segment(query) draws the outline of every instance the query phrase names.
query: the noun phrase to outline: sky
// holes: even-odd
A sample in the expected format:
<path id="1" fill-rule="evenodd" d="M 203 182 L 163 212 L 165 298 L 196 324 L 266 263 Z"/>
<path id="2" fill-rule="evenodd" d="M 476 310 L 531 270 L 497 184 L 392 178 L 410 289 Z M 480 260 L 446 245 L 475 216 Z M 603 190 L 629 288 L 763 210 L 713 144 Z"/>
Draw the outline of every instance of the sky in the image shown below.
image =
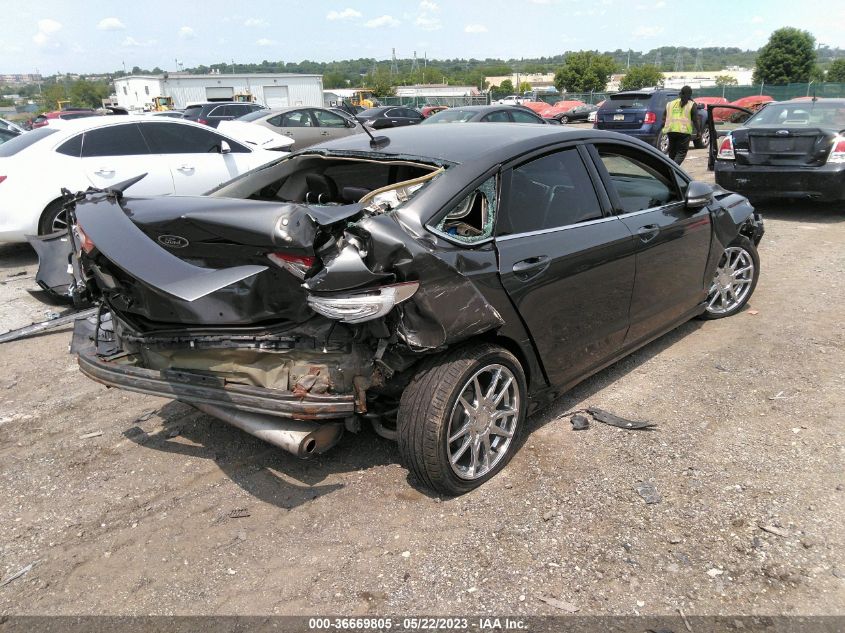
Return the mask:
<path id="1" fill-rule="evenodd" d="M 787 25 L 810 31 L 820 43 L 845 48 L 845 0 L 742 0 L 298 0 L 197 1 L 151 0 L 120 2 L 49 0 L 27 3 L 0 0 L 0 9 L 5 27 L 0 32 L 0 73 L 97 73 L 138 67 L 177 70 L 179 61 L 185 68 L 222 62 L 299 61 L 306 59 L 324 61 L 364 57 L 388 60 L 394 47 L 398 58 L 410 58 L 415 50 L 419 58 L 527 58 L 560 54 L 568 50 L 648 50 L 661 46 L 725 46 L 755 49 L 765 44 L 771 31 Z"/>

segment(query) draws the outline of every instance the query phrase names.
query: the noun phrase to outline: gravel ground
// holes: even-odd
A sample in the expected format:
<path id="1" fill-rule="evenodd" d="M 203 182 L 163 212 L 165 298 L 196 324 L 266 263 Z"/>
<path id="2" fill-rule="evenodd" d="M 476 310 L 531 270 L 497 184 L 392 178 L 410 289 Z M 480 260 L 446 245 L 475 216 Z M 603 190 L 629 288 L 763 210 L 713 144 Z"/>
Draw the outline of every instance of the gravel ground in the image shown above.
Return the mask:
<path id="1" fill-rule="evenodd" d="M 529 421 L 530 435 L 506 470 L 477 491 L 457 499 L 438 499 L 409 480 L 393 445 L 366 430 L 315 461 L 303 462 L 179 403 L 105 388 L 81 376 L 67 351 L 68 329 L 0 346 L 0 576 L 7 578 L 34 562 L 30 571 L 0 587 L 1 614 L 565 614 L 689 614 L 845 614 L 845 470 L 843 466 L 845 259 L 845 214 L 841 205 L 763 205 L 767 231 L 760 248 L 763 274 L 747 310 L 731 319 L 690 322 L 588 380 Z M 30 296 L 37 262 L 28 247 L 0 245 L 0 331 L 26 324 L 53 309 Z M 563 413 L 589 405 L 658 424 L 654 432 L 628 432 L 600 424 L 575 433 Z M 704 152 L 691 152 L 685 167 L 704 179 Z M 651 483 L 660 501 L 648 504 L 636 490 Z"/>

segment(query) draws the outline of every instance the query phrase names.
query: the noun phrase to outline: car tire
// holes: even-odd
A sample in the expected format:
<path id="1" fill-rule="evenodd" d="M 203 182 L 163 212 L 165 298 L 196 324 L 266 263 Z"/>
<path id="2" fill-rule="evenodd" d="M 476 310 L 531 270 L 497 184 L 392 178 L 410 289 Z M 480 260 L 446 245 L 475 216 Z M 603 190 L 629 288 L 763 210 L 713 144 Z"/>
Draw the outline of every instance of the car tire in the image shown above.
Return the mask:
<path id="1" fill-rule="evenodd" d="M 527 389 L 523 370 L 515 356 L 502 347 L 486 343 L 462 346 L 424 360 L 402 394 L 397 418 L 398 444 L 401 457 L 414 477 L 427 488 L 451 496 L 463 494 L 478 487 L 502 470 L 516 451 L 525 420 Z M 489 391 L 493 384 L 492 397 Z"/>
<path id="2" fill-rule="evenodd" d="M 62 199 L 57 199 L 48 204 L 44 210 L 39 221 L 38 230 L 38 235 L 45 235 L 67 229 L 67 223 L 64 219 L 66 216 L 63 206 L 64 204 Z"/>
<path id="3" fill-rule="evenodd" d="M 740 236 L 725 249 L 721 256 L 710 285 L 704 311 L 700 318 L 708 320 L 723 318 L 735 315 L 745 306 L 755 290 L 760 275 L 760 260 L 756 247 L 747 237 Z"/>
<path id="4" fill-rule="evenodd" d="M 560 119 L 561 124 L 568 124 L 569 122 L 569 117 L 567 116 L 562 116 Z"/>
<path id="5" fill-rule="evenodd" d="M 669 142 L 668 135 L 662 132 L 660 132 L 657 138 L 655 146 L 659 151 L 665 154 L 668 154 L 669 146 Z"/>
<path id="6" fill-rule="evenodd" d="M 694 139 L 693 144 L 695 149 L 703 149 L 709 147 L 710 137 L 710 133 L 709 129 L 705 129 L 702 133 L 700 139 Z"/>

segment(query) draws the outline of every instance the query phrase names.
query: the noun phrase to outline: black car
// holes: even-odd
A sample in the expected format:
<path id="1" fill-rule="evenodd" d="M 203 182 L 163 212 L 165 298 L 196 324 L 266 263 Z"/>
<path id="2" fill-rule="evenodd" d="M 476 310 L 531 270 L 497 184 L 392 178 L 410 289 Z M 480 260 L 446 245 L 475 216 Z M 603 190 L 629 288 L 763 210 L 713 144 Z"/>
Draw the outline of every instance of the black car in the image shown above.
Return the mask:
<path id="1" fill-rule="evenodd" d="M 638 138 L 664 152 L 668 152 L 668 137 L 662 131 L 666 116 L 666 107 L 669 102 L 679 97 L 679 90 L 643 89 L 642 90 L 621 92 L 609 96 L 597 111 L 594 129 L 614 131 Z M 702 132 L 706 129 L 707 118 L 706 108 L 696 106 L 695 110 Z M 704 148 L 709 140 L 709 134 L 700 138 L 695 138 L 693 142 L 695 148 Z"/>
<path id="2" fill-rule="evenodd" d="M 748 119 L 738 128 L 721 137 L 715 152 L 715 176 L 717 184 L 754 198 L 798 198 L 833 201 L 845 200 L 845 99 L 815 99 L 769 103 Z"/>
<path id="3" fill-rule="evenodd" d="M 548 122 L 529 109 L 518 106 L 496 105 L 486 105 L 484 106 L 465 106 L 450 108 L 432 115 L 423 121 L 424 125 L 451 123 L 481 122 L 504 123 L 525 123 L 544 124 Z"/>
<path id="4" fill-rule="evenodd" d="M 69 237 L 78 277 L 73 296 L 100 305 L 97 318 L 77 321 L 73 344 L 82 373 L 106 385 L 181 400 L 302 457 L 325 451 L 347 430 L 355 433 L 368 420 L 380 435 L 398 442 L 399 451 L 414 476 L 428 488 L 457 495 L 477 487 L 505 466 L 518 444 L 528 414 L 587 377 L 693 317 L 720 318 L 740 312 L 754 290 L 760 270 L 756 247 L 764 231 L 761 219 L 742 196 L 695 181 L 662 154 L 622 135 L 549 126 L 505 124 L 416 127 L 385 132 L 388 142 L 358 134 L 300 151 L 224 184 L 207 196 L 130 198 L 127 182 L 104 192 L 81 192 L 72 201 Z"/>
<path id="5" fill-rule="evenodd" d="M 367 109 L 357 114 L 356 117 L 360 122 L 372 129 L 382 129 L 412 125 L 421 123 L 424 119 L 423 115 L 417 110 L 412 108 L 401 106 L 381 106 Z"/>
<path id="6" fill-rule="evenodd" d="M 208 103 L 187 105 L 182 114 L 182 118 L 210 126 L 216 128 L 221 121 L 232 120 L 248 114 L 265 108 L 259 104 L 235 102 L 212 102 Z"/>
<path id="7" fill-rule="evenodd" d="M 599 110 L 598 106 L 590 104 L 583 104 L 585 105 L 576 106 L 565 111 L 556 114 L 552 117 L 564 124 L 574 122 L 587 121 L 590 114 Z"/>

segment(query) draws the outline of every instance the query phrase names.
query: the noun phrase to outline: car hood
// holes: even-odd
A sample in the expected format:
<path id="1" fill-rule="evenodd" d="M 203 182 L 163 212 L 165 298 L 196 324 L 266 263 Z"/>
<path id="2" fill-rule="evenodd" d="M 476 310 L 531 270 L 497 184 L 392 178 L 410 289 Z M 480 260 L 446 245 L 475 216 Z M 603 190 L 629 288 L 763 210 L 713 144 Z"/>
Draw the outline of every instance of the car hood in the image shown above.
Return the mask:
<path id="1" fill-rule="evenodd" d="M 267 150 L 283 150 L 288 149 L 296 142 L 292 138 L 272 131 L 263 126 L 248 122 L 234 120 L 230 121 L 220 121 L 217 130 L 221 133 L 241 142 Z"/>

